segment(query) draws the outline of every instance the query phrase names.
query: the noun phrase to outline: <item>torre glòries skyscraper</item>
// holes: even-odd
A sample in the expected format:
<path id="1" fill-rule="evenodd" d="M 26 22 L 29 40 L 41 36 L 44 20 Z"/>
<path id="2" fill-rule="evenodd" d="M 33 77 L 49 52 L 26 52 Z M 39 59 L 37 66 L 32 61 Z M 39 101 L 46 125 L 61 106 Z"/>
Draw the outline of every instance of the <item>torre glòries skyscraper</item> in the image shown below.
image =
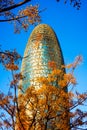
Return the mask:
<path id="1" fill-rule="evenodd" d="M 32 32 L 29 39 L 25 49 L 24 56 L 22 63 L 22 66 L 21 71 L 24 76 L 25 77 L 23 81 L 21 82 L 24 90 L 25 90 L 30 86 L 35 86 L 37 90 L 40 86 L 40 84 L 36 81 L 37 77 L 47 77 L 50 72 L 51 74 L 51 69 L 49 68 L 48 63 L 53 62 L 55 62 L 58 70 L 59 69 L 60 69 L 62 64 L 64 64 L 63 58 L 59 42 L 55 33 L 51 27 L 50 27 L 46 24 L 39 24 L 39 25 L 35 27 L 35 28 Z"/>
<path id="2" fill-rule="evenodd" d="M 64 65 L 64 62 L 62 53 L 59 42 L 55 33 L 51 27 L 50 27 L 46 24 L 39 24 L 39 25 L 35 27 L 30 36 L 27 44 L 25 50 L 22 62 L 21 72 L 24 77 L 22 81 L 20 83 L 22 86 L 23 93 L 22 94 L 19 90 L 19 95 L 23 95 L 19 97 L 19 103 L 20 113 L 22 121 L 26 130 L 62 130 L 63 123 L 65 128 L 69 123 L 69 119 L 65 108 L 64 109 L 65 105 L 64 102 L 68 104 L 64 97 L 63 97 L 61 93 L 66 93 L 67 91 L 67 86 L 65 86 L 62 90 L 59 84 L 59 79 L 61 79 L 61 74 L 57 75 L 50 76 L 54 71 L 58 72 L 62 72 L 63 76 L 65 72 L 62 68 L 61 70 L 61 65 Z M 45 79 L 45 81 L 41 83 L 41 78 Z M 16 130 L 18 130 L 18 125 Z M 19 119 L 19 123 L 20 125 L 20 121 Z"/>

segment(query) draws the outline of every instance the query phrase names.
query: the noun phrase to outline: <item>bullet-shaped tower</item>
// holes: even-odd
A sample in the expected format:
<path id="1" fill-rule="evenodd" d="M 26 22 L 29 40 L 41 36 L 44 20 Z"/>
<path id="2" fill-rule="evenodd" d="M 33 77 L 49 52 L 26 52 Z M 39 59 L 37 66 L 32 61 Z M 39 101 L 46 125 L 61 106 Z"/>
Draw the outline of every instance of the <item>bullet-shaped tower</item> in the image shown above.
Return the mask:
<path id="1" fill-rule="evenodd" d="M 59 42 L 55 33 L 51 27 L 50 27 L 46 24 L 39 24 L 39 25 L 35 27 L 35 28 L 32 32 L 29 39 L 25 49 L 24 56 L 22 63 L 22 66 L 21 71 L 25 78 L 24 79 L 22 82 L 23 89 L 25 90 L 30 86 L 34 86 L 39 89 L 40 85 L 37 81 L 37 77 L 41 77 L 43 76 L 47 77 L 49 73 L 51 73 L 52 70 L 51 69 L 48 64 L 52 62 L 54 62 L 56 63 L 56 67 L 59 69 L 60 69 L 62 64 L 64 64 L 64 62 L 60 46 Z"/>

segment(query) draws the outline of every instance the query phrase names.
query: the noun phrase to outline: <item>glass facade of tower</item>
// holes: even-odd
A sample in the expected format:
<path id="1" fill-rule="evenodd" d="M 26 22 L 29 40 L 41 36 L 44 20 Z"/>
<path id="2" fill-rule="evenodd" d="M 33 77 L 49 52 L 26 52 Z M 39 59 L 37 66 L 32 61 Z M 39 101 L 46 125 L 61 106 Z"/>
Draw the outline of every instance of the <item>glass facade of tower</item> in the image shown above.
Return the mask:
<path id="1" fill-rule="evenodd" d="M 24 90 L 25 90 L 30 86 L 36 86 L 34 87 L 39 88 L 40 86 L 39 82 L 37 82 L 37 77 L 41 77 L 43 76 L 47 77 L 50 72 L 51 72 L 51 68 L 49 68 L 48 63 L 52 61 L 53 62 L 55 62 L 58 69 L 60 69 L 61 65 L 64 64 L 61 50 L 58 40 L 53 30 L 48 25 L 44 24 L 39 24 L 41 25 L 36 26 L 32 33 L 31 34 L 26 47 L 25 49 L 24 58 L 23 58 L 21 71 L 24 76 L 25 77 L 23 81 L 21 82 Z"/>

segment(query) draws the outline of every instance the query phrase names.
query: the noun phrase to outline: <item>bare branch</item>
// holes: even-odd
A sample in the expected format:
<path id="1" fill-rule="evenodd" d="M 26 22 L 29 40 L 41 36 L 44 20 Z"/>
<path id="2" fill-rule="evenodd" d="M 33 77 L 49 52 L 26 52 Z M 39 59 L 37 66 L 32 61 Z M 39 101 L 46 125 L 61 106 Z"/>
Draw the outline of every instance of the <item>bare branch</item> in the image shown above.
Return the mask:
<path id="1" fill-rule="evenodd" d="M 22 2 L 17 3 L 19 4 L 15 4 L 6 8 L 0 9 L 0 13 L 10 10 L 11 10 L 20 6 L 26 3 L 32 1 L 30 0 L 25 0 Z"/>
<path id="2" fill-rule="evenodd" d="M 19 16 L 14 18 L 8 19 L 4 19 L 6 20 L 2 19 L 4 20 L 0 20 L 0 22 L 7 22 L 20 19 L 25 17 L 27 16 Z"/>

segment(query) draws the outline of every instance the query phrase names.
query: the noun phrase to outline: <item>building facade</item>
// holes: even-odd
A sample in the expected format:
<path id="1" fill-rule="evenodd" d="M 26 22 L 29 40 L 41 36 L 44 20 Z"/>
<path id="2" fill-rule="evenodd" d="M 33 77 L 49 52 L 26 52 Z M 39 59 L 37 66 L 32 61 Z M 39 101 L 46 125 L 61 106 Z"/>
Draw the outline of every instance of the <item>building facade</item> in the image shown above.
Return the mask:
<path id="1" fill-rule="evenodd" d="M 22 101 L 20 98 L 19 105 L 21 102 L 24 104 L 23 110 L 25 114 L 24 115 L 26 116 L 24 120 L 24 124 L 29 123 L 29 128 L 25 130 L 63 130 L 61 126 L 64 124 L 65 127 L 68 126 L 69 122 L 68 114 L 67 113 L 64 105 L 63 102 L 65 103 L 68 101 L 65 101 L 62 97 L 60 92 L 60 97 L 56 92 L 55 90 L 58 92 L 61 90 L 59 86 L 54 82 L 53 86 L 52 85 L 46 86 L 48 89 L 47 93 L 44 92 L 47 92 L 43 89 L 42 88 L 43 92 L 41 91 L 37 94 L 38 91 L 36 90 L 40 90 L 41 86 L 42 86 L 37 79 L 39 77 L 48 77 L 49 74 L 51 74 L 53 66 L 50 67 L 49 65 L 55 65 L 56 69 L 61 69 L 61 65 L 64 65 L 64 62 L 62 53 L 60 45 L 57 37 L 55 33 L 51 27 L 49 25 L 45 24 L 39 24 L 39 25 L 35 27 L 30 36 L 28 42 L 26 46 L 22 63 L 21 71 L 24 77 L 24 78 L 20 83 L 24 89 L 22 90 L 27 92 L 25 93 L 22 94 L 26 97 L 26 93 L 27 93 L 28 96 Z M 55 88 L 55 89 L 52 94 L 52 91 L 48 91 L 52 88 L 50 87 L 58 87 L 58 89 Z M 32 93 L 31 90 L 33 89 L 28 89 L 29 87 L 32 88 L 34 88 L 34 92 L 36 93 L 30 94 Z M 66 118 L 65 119 L 63 115 L 63 119 L 61 116 L 64 112 L 66 116 Z M 65 89 L 63 89 L 66 94 L 67 90 Z M 31 91 L 26 91 L 27 89 Z M 44 99 L 44 102 L 41 101 Z M 68 130 L 69 130 L 69 128 L 65 129 Z M 40 100 L 41 102 L 41 103 L 39 102 Z M 49 116 L 49 120 L 48 118 Z M 32 123 L 33 121 L 33 125 Z"/>
<path id="2" fill-rule="evenodd" d="M 35 27 L 35 28 L 32 32 L 29 39 L 25 49 L 24 56 L 22 63 L 22 66 L 21 71 L 25 78 L 24 79 L 21 83 L 23 87 L 24 91 L 25 90 L 30 86 L 35 86 L 37 90 L 40 86 L 39 82 L 37 82 L 37 77 L 47 77 L 49 73 L 51 73 L 52 70 L 51 69 L 49 66 L 49 63 L 54 62 L 52 63 L 56 63 L 57 70 L 58 69 L 60 69 L 62 64 L 64 64 L 64 62 L 60 46 L 58 39 L 55 33 L 51 27 L 50 27 L 46 24 L 39 24 L 39 25 Z"/>

